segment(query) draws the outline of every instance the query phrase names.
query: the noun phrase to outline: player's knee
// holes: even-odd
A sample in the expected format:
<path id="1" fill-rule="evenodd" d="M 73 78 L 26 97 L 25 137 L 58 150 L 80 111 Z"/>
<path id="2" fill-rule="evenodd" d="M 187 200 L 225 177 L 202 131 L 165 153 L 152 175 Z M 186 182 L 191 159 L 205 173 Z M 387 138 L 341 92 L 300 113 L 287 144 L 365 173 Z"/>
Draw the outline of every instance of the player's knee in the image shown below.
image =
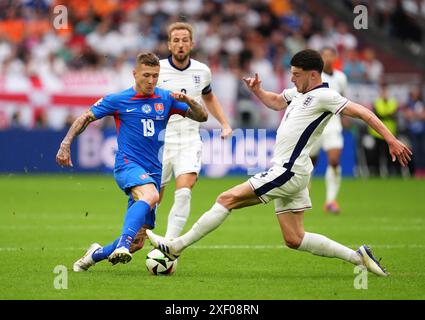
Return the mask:
<path id="1" fill-rule="evenodd" d="M 338 167 L 340 163 L 339 158 L 330 158 L 329 161 L 329 165 L 333 167 L 333 168 L 337 168 Z"/>
<path id="2" fill-rule="evenodd" d="M 132 195 L 134 200 L 136 201 L 140 201 L 141 200 L 146 202 L 147 203 L 152 207 L 158 203 L 159 201 L 159 193 L 157 192 L 143 192 L 143 193 L 139 191 L 132 191 Z"/>
<path id="3" fill-rule="evenodd" d="M 232 191 L 226 191 L 222 193 L 217 197 L 216 202 L 217 202 L 230 210 L 234 208 L 232 207 L 236 204 L 237 200 L 237 195 Z"/>
<path id="4" fill-rule="evenodd" d="M 297 248 L 301 245 L 302 239 L 303 238 L 295 234 L 292 235 L 283 237 L 285 238 L 284 239 L 286 246 L 292 249 L 299 249 Z"/>
<path id="5" fill-rule="evenodd" d="M 159 193 L 157 192 L 153 192 L 147 195 L 147 199 L 146 203 L 147 202 L 152 206 L 156 205 L 159 201 Z"/>

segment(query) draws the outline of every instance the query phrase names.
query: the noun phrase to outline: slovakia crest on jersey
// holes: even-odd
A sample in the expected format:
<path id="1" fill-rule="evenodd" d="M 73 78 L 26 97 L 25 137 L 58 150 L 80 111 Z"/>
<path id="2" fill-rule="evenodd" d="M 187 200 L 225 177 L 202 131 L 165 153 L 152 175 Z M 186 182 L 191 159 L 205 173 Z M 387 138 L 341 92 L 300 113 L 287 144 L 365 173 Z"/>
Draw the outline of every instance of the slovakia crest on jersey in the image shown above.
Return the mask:
<path id="1" fill-rule="evenodd" d="M 162 115 L 164 111 L 164 107 L 163 103 L 155 103 L 154 106 L 156 113 L 161 115 L 161 113 Z"/>
<path id="2" fill-rule="evenodd" d="M 201 76 L 199 75 L 193 75 L 193 80 L 195 84 L 199 85 L 201 82 Z"/>
<path id="3" fill-rule="evenodd" d="M 146 113 L 144 114 L 148 114 L 152 111 L 152 107 L 148 104 L 144 104 L 142 107 L 142 112 Z"/>

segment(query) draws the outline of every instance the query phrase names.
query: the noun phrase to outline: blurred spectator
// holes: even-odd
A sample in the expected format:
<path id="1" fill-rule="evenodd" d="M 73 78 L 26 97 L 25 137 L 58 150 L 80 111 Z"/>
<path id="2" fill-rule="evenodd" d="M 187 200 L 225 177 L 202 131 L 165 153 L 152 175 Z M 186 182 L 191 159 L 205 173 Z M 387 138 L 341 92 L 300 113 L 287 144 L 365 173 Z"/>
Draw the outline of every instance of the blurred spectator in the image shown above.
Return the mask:
<path id="1" fill-rule="evenodd" d="M 291 56 L 295 55 L 298 52 L 305 49 L 306 47 L 306 41 L 305 39 L 300 32 L 293 32 L 291 35 L 286 38 L 286 47 L 288 51 Z"/>
<path id="2" fill-rule="evenodd" d="M 364 82 L 366 79 L 366 72 L 365 67 L 361 60 L 360 59 L 357 51 L 353 49 L 345 51 L 345 61 L 343 67 L 343 71 L 347 76 L 349 82 L 358 83 Z"/>
<path id="3" fill-rule="evenodd" d="M 34 128 L 40 129 L 45 128 L 47 128 L 47 116 L 46 111 L 44 108 L 40 107 L 41 108 L 35 108 L 34 113 Z"/>
<path id="4" fill-rule="evenodd" d="M 73 112 L 69 111 L 65 119 L 65 123 L 64 127 L 67 129 L 69 129 L 73 123 L 76 119 L 76 118 L 73 114 Z"/>
<path id="5" fill-rule="evenodd" d="M 227 1 L 217 0 L 61 0 L 63 1 L 39 0 L 35 1 L 0 1 L 0 90 L 16 92 L 30 92 L 33 86 L 30 77 L 37 77 L 41 83 L 38 89 L 48 94 L 102 94 L 104 92 L 93 92 L 92 87 L 118 90 L 128 87 L 133 81 L 131 73 L 135 56 L 141 50 L 152 50 L 162 58 L 168 57 L 166 28 L 172 21 L 185 20 L 193 24 L 196 31 L 194 57 L 207 63 L 215 74 L 239 82 L 241 69 L 244 74 L 258 72 L 263 76 L 264 86 L 271 91 L 281 90 L 285 86 L 291 86 L 289 72 L 289 62 L 293 54 L 307 47 L 319 50 L 326 46 L 338 48 L 341 58 L 334 67 L 347 73 L 350 83 L 380 83 L 384 71 L 382 65 L 376 58 L 373 49 L 367 49 L 362 53 L 358 47 L 359 40 L 350 30 L 350 25 L 341 22 L 338 17 L 319 13 L 315 11 L 319 4 L 312 5 L 308 0 L 231 0 Z M 403 28 L 419 15 L 424 6 L 415 0 L 403 0 L 401 10 L 394 0 L 343 0 L 348 6 L 363 3 L 367 4 L 371 14 L 382 15 L 382 29 L 394 30 L 392 23 L 404 15 L 408 23 Z M 68 9 L 68 28 L 59 30 L 51 28 L 53 6 L 63 3 Z M 279 119 L 259 108 L 254 100 L 255 117 L 261 127 L 274 127 L 273 123 Z M 235 101 L 236 91 L 228 93 L 225 88 L 222 96 L 231 96 L 228 113 L 237 115 L 239 104 Z M 83 93 L 78 90 L 80 81 L 85 89 Z M 68 90 L 67 83 L 78 84 Z"/>
<path id="6" fill-rule="evenodd" d="M 380 83 L 382 79 L 384 69 L 382 63 L 378 60 L 376 59 L 374 50 L 370 48 L 366 48 L 363 53 L 363 63 L 365 67 L 367 81 L 376 84 Z"/>
<path id="7" fill-rule="evenodd" d="M 425 177 L 425 102 L 423 98 L 419 87 L 414 87 L 411 91 L 409 99 L 404 110 L 405 117 L 408 122 L 409 137 L 412 145 L 414 168 L 415 172 L 415 176 L 423 178 Z"/>
<path id="8" fill-rule="evenodd" d="M 21 114 L 19 110 L 18 110 L 14 112 L 13 113 L 10 122 L 10 128 L 16 129 L 20 128 L 24 128 L 23 127 L 21 120 Z"/>
<path id="9" fill-rule="evenodd" d="M 357 49 L 357 38 L 352 34 L 348 31 L 348 27 L 345 23 L 341 22 L 337 24 L 336 33 L 333 35 L 335 48 L 336 46 L 340 51 L 341 49 L 348 50 L 353 50 Z"/>
<path id="10" fill-rule="evenodd" d="M 370 172 L 373 174 L 378 174 L 381 176 L 400 174 L 400 167 L 398 162 L 392 162 L 388 147 L 383 137 L 370 127 L 368 127 L 369 133 L 374 138 L 374 147 L 366 153 L 367 160 Z M 380 96 L 374 101 L 373 110 L 377 116 L 385 125 L 394 136 L 398 135 L 397 126 L 397 120 L 398 102 L 393 98 L 389 96 L 387 85 L 383 85 L 380 89 Z"/>
<path id="11" fill-rule="evenodd" d="M 412 41 L 420 42 L 422 38 L 421 29 L 412 18 L 408 15 L 403 6 L 403 0 L 397 0 L 396 5 L 391 17 L 392 29 L 392 34 L 397 37 L 404 40 L 414 40 Z"/>

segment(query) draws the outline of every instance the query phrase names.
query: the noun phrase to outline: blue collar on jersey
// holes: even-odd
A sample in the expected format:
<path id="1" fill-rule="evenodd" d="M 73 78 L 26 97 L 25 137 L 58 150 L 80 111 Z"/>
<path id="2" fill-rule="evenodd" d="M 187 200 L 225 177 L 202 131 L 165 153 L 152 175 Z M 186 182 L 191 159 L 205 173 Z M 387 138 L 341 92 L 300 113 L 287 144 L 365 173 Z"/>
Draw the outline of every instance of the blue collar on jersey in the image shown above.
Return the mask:
<path id="1" fill-rule="evenodd" d="M 322 84 L 317 86 L 306 92 L 304 93 L 310 92 L 317 89 L 322 88 L 329 88 L 329 84 L 327 82 L 323 82 Z"/>
<path id="2" fill-rule="evenodd" d="M 189 61 L 188 65 L 184 68 L 182 69 L 178 67 L 174 64 L 172 60 L 172 56 L 170 55 L 168 58 L 168 60 L 171 66 L 177 70 L 179 71 L 183 71 L 189 68 L 191 64 L 191 59 L 189 59 Z"/>

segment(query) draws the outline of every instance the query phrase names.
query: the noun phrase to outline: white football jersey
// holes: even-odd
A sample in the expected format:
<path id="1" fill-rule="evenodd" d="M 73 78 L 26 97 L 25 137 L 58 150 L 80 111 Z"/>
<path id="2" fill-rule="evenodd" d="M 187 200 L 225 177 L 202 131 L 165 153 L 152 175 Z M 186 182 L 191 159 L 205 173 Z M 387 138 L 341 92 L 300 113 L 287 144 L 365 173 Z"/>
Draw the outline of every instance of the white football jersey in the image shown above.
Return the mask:
<path id="1" fill-rule="evenodd" d="M 327 72 L 322 72 L 321 76 L 322 80 L 324 83 L 328 83 L 330 89 L 332 89 L 338 92 L 339 94 L 344 95 L 346 91 L 347 87 L 347 79 L 346 75 L 342 72 L 338 70 L 333 70 L 332 74 L 325 73 Z"/>
<path id="2" fill-rule="evenodd" d="M 295 88 L 284 90 L 282 94 L 286 101 L 291 101 L 282 120 L 277 132 L 276 141 L 272 163 L 278 166 L 283 166 L 294 173 L 303 174 L 310 174 L 313 169 L 313 166 L 309 156 L 312 146 L 319 137 L 332 116 L 340 113 L 345 107 L 349 100 L 334 90 L 330 89 L 326 82 L 315 88 L 304 94 L 297 92 Z"/>
<path id="3" fill-rule="evenodd" d="M 346 91 L 347 85 L 347 79 L 346 75 L 342 72 L 338 70 L 334 70 L 332 74 L 327 74 L 326 72 L 322 72 L 322 81 L 328 84 L 330 88 L 338 92 L 339 94 L 344 95 Z M 339 115 L 335 115 L 337 116 L 332 117 L 325 129 L 325 132 L 342 132 L 342 128 L 341 119 Z"/>
<path id="4" fill-rule="evenodd" d="M 193 98 L 198 102 L 202 104 L 202 95 L 211 92 L 211 72 L 208 66 L 194 59 L 190 59 L 190 63 L 185 69 L 181 70 L 174 65 L 170 56 L 169 58 L 160 60 L 160 72 L 157 87 L 175 92 L 182 92 Z M 165 138 L 165 143 L 190 143 L 196 140 L 200 140 L 199 131 L 200 123 L 191 119 L 183 117 L 179 115 L 172 115 L 167 126 Z"/>

